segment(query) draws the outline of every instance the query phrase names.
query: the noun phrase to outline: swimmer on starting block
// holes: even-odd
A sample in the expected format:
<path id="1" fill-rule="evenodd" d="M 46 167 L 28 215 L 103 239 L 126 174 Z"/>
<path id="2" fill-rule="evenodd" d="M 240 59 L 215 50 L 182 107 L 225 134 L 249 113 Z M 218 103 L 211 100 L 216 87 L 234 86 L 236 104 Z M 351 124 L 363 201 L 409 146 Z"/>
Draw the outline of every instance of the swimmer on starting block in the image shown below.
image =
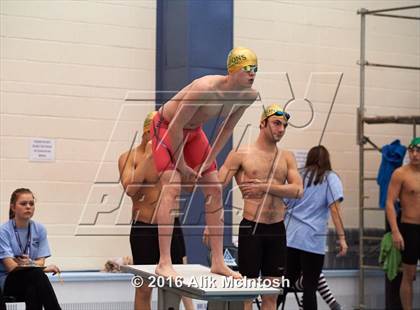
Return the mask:
<path id="1" fill-rule="evenodd" d="M 210 244 L 212 252 L 211 272 L 219 274 L 239 278 L 240 274 L 232 271 L 224 262 L 222 249 L 223 229 L 222 190 L 218 180 L 216 164 L 216 157 L 227 142 L 243 113 L 258 98 L 258 92 L 252 88 L 257 70 L 257 58 L 255 53 L 249 49 L 240 47 L 233 49 L 228 56 L 227 62 L 228 76 L 210 75 L 199 78 L 188 85 L 161 107 L 153 119 L 152 137 L 153 145 L 153 156 L 156 168 L 160 174 L 160 183 L 162 187 L 162 191 L 157 212 L 157 220 L 159 227 L 160 260 L 156 268 L 156 273 L 166 277 L 174 277 L 178 276 L 172 265 L 170 249 L 174 217 L 172 212 L 180 207 L 177 198 L 180 194 L 182 177 L 200 186 L 206 197 L 206 222 L 211 233 Z M 210 146 L 207 138 L 202 129 L 203 124 L 209 120 L 218 117 L 224 117 L 224 122 L 220 127 L 214 145 Z"/>

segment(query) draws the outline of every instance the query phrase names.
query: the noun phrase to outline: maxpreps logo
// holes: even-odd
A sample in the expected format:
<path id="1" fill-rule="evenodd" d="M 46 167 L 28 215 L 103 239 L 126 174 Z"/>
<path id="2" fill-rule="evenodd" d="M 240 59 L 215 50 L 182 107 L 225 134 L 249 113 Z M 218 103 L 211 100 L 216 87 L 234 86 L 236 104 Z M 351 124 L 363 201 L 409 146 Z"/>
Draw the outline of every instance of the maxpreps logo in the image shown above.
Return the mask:
<path id="1" fill-rule="evenodd" d="M 75 235 L 80 236 L 107 235 L 128 235 L 132 216 L 132 199 L 126 195 L 120 183 L 120 177 L 115 160 L 119 154 L 135 147 L 140 141 L 141 136 L 137 129 L 142 127 L 143 119 L 139 120 L 139 115 L 145 115 L 149 113 L 154 104 L 155 92 L 138 92 L 128 93 L 116 117 L 98 166 L 97 171 L 82 208 L 80 217 L 75 230 Z M 308 110 L 309 119 L 300 117 L 292 118 L 292 122 L 289 121 L 290 126 L 296 128 L 308 128 L 315 119 L 315 104 L 309 100 L 309 90 L 313 87 L 323 87 L 324 97 L 318 100 L 325 102 L 330 101 L 329 113 L 331 112 L 344 74 L 340 72 L 327 72 L 311 73 L 307 83 L 306 89 L 302 100 L 296 100 L 291 82 L 287 72 L 280 73 L 290 90 L 290 98 L 283 107 L 284 111 L 291 106 L 299 105 L 299 109 Z M 199 223 L 199 217 L 195 218 L 190 211 L 193 200 L 201 186 L 206 186 L 200 183 L 189 197 L 181 195 L 177 200 L 183 213 L 183 218 L 189 218 L 191 223 Z M 243 131 L 235 148 L 249 140 L 254 124 L 243 124 L 234 129 Z M 263 108 L 260 96 L 250 108 L 255 111 L 247 112 L 260 114 Z M 232 66 L 248 60 L 246 56 L 242 54 L 231 58 Z M 319 143 L 321 143 L 329 118 L 329 114 L 325 118 L 324 124 Z M 211 138 L 209 142 L 213 145 L 220 136 L 216 135 Z M 331 75 L 331 84 L 325 85 L 325 79 Z M 199 216 L 205 216 L 205 206 L 199 206 L 203 214 Z M 161 189 L 161 191 L 170 190 L 171 185 Z M 312 80 L 319 76 L 321 83 Z M 154 187 L 159 184 L 149 184 L 144 186 Z M 209 132 L 217 132 L 216 126 Z M 227 196 L 232 195 L 233 187 Z M 264 102 L 266 106 L 272 102 Z M 238 105 L 232 105 L 232 110 Z M 326 85 L 329 91 L 324 90 Z M 239 105 L 244 104 L 239 101 Z M 322 118 L 318 120 L 322 122 Z M 155 202 L 159 205 L 159 201 Z"/>
<path id="2" fill-rule="evenodd" d="M 125 101 L 130 101 L 122 105 L 110 133 L 92 185 L 89 190 L 75 232 L 75 236 L 99 236 L 103 235 L 112 236 L 128 235 L 131 224 L 132 210 L 132 200 L 125 192 L 120 182 L 120 175 L 115 161 L 118 156 L 129 149 L 131 150 L 141 142 L 141 133 L 137 129 L 142 127 L 143 120 L 139 120 L 139 115 L 146 115 L 154 107 L 154 101 L 148 99 L 146 95 L 144 99 L 137 96 L 131 99 L 128 93 Z M 200 218 L 205 217 L 205 206 L 199 208 L 203 214 L 197 216 L 190 212 L 195 197 L 202 191 L 199 189 L 207 185 L 198 183 L 191 195 L 181 195 L 175 199 L 180 207 L 170 211 L 182 215 L 184 220 L 188 218 L 190 225 L 200 225 Z M 217 133 L 218 124 L 225 125 L 220 118 L 209 130 Z M 173 186 L 180 186 L 176 184 L 170 184 L 160 189 L 161 193 L 172 190 Z M 209 141 L 213 146 L 221 136 L 213 135 Z M 155 184 L 132 185 L 137 186 L 154 188 L 160 185 L 156 182 Z M 232 105 L 230 115 L 238 106 L 247 105 L 240 101 L 236 104 Z M 159 205 L 160 196 L 153 204 Z M 222 106 L 224 102 L 211 104 Z M 137 198 L 142 200 L 146 197 Z M 206 200 L 205 204 L 211 202 Z"/>

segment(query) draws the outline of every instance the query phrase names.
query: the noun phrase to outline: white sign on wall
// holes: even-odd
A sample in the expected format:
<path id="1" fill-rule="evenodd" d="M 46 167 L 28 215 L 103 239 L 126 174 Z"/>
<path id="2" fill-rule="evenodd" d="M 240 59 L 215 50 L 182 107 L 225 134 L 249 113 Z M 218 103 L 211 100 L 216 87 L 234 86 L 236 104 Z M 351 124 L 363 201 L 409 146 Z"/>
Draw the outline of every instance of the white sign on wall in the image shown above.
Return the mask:
<path id="1" fill-rule="evenodd" d="M 303 168 L 305 165 L 308 152 L 308 150 L 305 150 L 302 149 L 298 150 L 293 150 L 293 152 L 295 156 L 297 163 L 297 167 L 299 168 Z"/>
<path id="2" fill-rule="evenodd" d="M 33 138 L 30 141 L 29 161 L 54 161 L 55 159 L 55 140 L 50 139 L 38 138 Z"/>

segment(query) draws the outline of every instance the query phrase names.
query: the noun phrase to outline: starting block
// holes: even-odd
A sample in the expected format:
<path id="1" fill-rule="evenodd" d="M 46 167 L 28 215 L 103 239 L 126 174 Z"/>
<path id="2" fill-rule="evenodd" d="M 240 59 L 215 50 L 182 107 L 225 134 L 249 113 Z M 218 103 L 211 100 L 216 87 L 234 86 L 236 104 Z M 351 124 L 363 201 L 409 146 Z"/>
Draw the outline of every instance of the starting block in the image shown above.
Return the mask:
<path id="1" fill-rule="evenodd" d="M 252 279 L 235 279 L 211 273 L 209 268 L 201 265 L 194 264 L 185 265 L 172 265 L 181 278 L 170 280 L 155 274 L 156 265 L 132 265 L 120 266 L 123 272 L 135 274 L 132 280 L 133 286 L 149 285 L 149 287 L 158 288 L 158 310 L 179 310 L 181 296 L 185 296 L 193 299 L 208 300 L 208 310 L 243 310 L 243 302 L 246 300 L 254 300 L 258 295 L 271 294 L 278 294 L 282 293 L 281 288 L 276 288 Z"/>

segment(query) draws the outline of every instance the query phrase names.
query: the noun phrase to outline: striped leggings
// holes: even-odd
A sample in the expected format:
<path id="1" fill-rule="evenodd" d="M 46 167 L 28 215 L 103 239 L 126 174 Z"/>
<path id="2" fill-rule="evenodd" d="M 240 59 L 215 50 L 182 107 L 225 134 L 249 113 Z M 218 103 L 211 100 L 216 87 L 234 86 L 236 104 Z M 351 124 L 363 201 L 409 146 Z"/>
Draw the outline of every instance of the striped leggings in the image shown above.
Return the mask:
<path id="1" fill-rule="evenodd" d="M 324 301 L 330 306 L 331 306 L 336 303 L 336 300 L 330 289 L 323 273 L 321 272 L 318 283 L 317 289 Z M 303 290 L 303 276 L 302 276 L 296 281 L 295 286 L 298 290 Z M 299 305 L 299 309 L 303 309 L 302 303 L 303 305 L 302 296 Z"/>

